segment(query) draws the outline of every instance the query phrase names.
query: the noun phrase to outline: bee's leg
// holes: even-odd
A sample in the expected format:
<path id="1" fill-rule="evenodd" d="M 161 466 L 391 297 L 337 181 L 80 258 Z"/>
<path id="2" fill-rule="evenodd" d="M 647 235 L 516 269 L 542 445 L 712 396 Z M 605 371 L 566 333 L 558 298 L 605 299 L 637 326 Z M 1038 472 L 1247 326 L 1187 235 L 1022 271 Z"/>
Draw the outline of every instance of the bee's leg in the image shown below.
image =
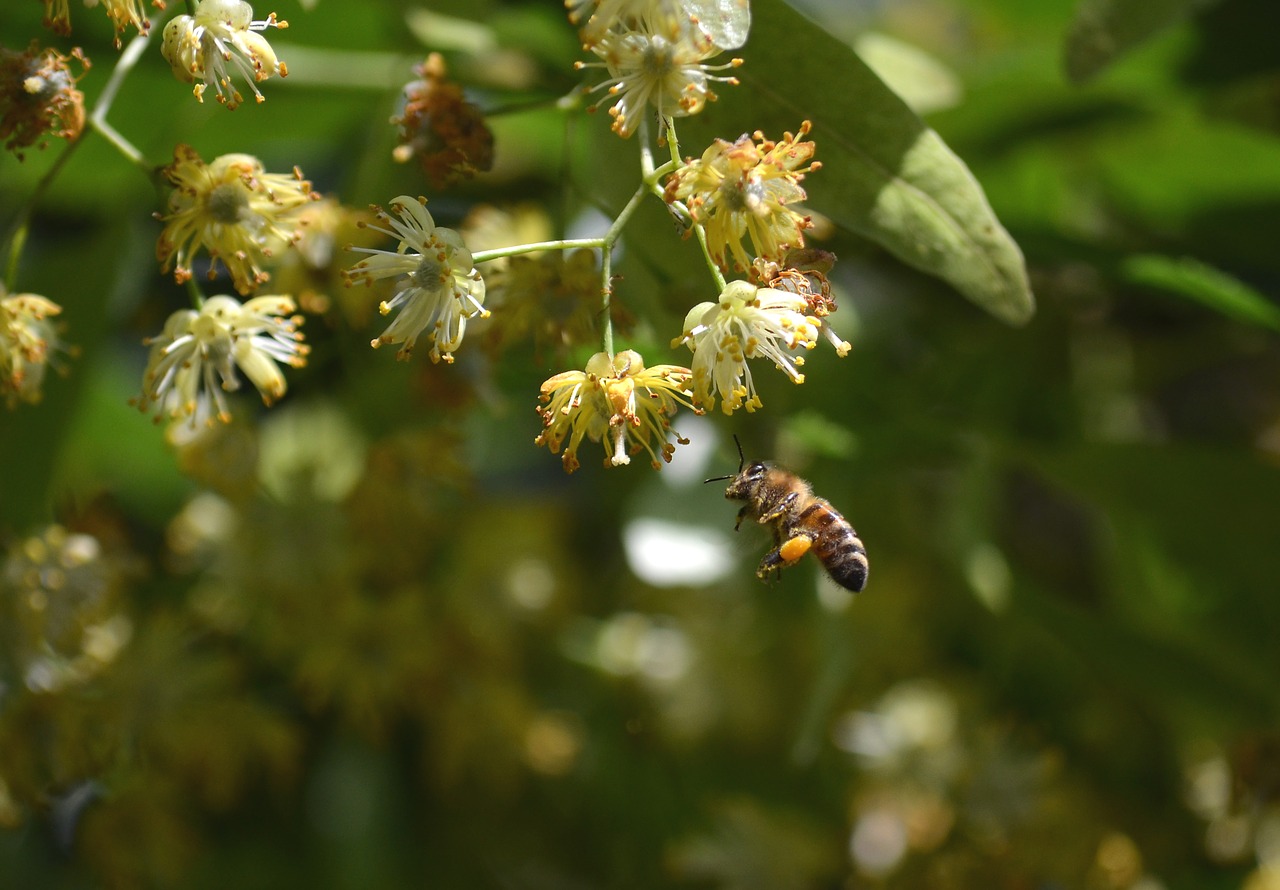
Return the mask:
<path id="1" fill-rule="evenodd" d="M 770 572 L 778 571 L 782 568 L 792 565 L 811 549 L 814 540 L 806 535 L 796 535 L 784 541 L 780 541 L 779 545 L 766 554 L 757 570 L 757 576 L 763 580 Z"/>
<path id="2" fill-rule="evenodd" d="M 739 510 L 735 524 L 735 531 L 738 531 L 742 522 L 748 517 L 750 510 L 750 505 L 745 505 Z"/>
<path id="3" fill-rule="evenodd" d="M 792 491 L 787 494 L 775 507 L 759 516 L 758 521 L 762 524 L 772 522 L 787 514 L 796 500 L 798 496 L 796 492 Z"/>

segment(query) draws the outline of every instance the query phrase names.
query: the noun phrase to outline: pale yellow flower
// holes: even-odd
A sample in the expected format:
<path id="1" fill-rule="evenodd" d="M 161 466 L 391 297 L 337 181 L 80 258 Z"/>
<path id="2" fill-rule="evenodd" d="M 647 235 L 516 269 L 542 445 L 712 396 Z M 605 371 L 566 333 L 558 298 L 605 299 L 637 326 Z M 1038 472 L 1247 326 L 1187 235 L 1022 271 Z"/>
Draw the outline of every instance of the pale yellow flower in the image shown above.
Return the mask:
<path id="1" fill-rule="evenodd" d="M 273 12 L 264 20 L 253 20 L 253 8 L 243 0 L 201 0 L 193 15 L 178 15 L 164 27 L 162 54 L 180 80 L 195 84 L 193 92 L 200 102 L 208 86 L 214 88 L 218 101 L 234 110 L 243 100 L 243 95 L 231 84 L 232 75 L 239 75 L 250 87 L 257 101 L 265 101 L 256 84 L 275 74 L 286 76 L 287 70 L 261 32 L 269 28 L 287 28 L 287 22 L 277 20 Z"/>
<path id="2" fill-rule="evenodd" d="M 586 46 L 603 61 L 591 63 L 578 62 L 576 68 L 605 68 L 608 77 L 590 90 L 604 90 L 617 100 L 609 113 L 614 119 L 612 129 L 625 139 L 635 131 L 648 107 L 653 106 L 660 120 L 699 113 L 708 101 L 716 98 L 710 84 L 717 82 L 736 84 L 737 78 L 712 73 L 741 65 L 737 58 L 723 65 L 709 65 L 706 61 L 721 52 L 720 48 L 686 16 L 661 11 L 641 13 L 626 28 L 610 28 Z"/>
<path id="3" fill-rule="evenodd" d="M 565 0 L 570 20 L 575 25 L 582 24 L 580 35 L 585 45 L 590 46 L 611 29 L 626 29 L 643 17 L 666 14 L 671 15 L 677 11 L 675 0 Z"/>
<path id="4" fill-rule="evenodd" d="M 368 226 L 400 241 L 395 252 L 354 246 L 350 250 L 371 255 L 345 272 L 349 285 L 360 284 L 371 287 L 379 279 L 394 279 L 399 289 L 391 300 L 379 304 L 382 315 L 401 310 L 387 329 L 371 345 L 375 348 L 387 343 L 404 343 L 396 358 L 407 361 L 423 333 L 431 344 L 430 355 L 432 362 L 453 362 L 453 353 L 462 343 L 468 319 L 490 315 L 483 305 L 486 290 L 484 281 L 473 265 L 472 255 L 456 231 L 436 226 L 424 200 L 401 195 L 389 202 L 397 216 L 375 207 L 378 220 L 388 226 L 372 225 Z"/>
<path id="5" fill-rule="evenodd" d="M 143 380 L 143 392 L 135 402 L 143 412 L 156 408 L 156 418 L 189 419 L 192 428 L 200 422 L 229 421 L 231 417 L 225 393 L 239 389 L 238 367 L 261 394 L 264 404 L 270 405 L 284 395 L 287 385 L 279 365 L 304 366 L 308 349 L 298 328 L 302 322 L 293 300 L 286 296 L 260 296 L 243 304 L 228 295 L 208 298 L 199 310 L 185 309 L 172 313 L 159 336 L 144 341 L 152 347 Z"/>
<path id="6" fill-rule="evenodd" d="M 264 259 L 270 255 L 272 238 L 291 243 L 299 238 L 297 211 L 318 197 L 296 167 L 292 174 L 267 174 L 259 160 L 247 154 L 225 154 L 206 165 L 195 150 L 181 143 L 175 149 L 175 161 L 162 172 L 174 186 L 169 199 L 169 213 L 161 218 L 166 224 L 157 244 L 157 257 L 165 272 L 172 266 L 179 284 L 191 279 L 193 258 L 202 247 L 210 254 L 209 279 L 215 278 L 218 260 L 225 264 L 239 293 L 247 295 L 270 277 L 261 267 Z"/>
<path id="7" fill-rule="evenodd" d="M 115 33 L 115 44 L 118 49 L 121 44 L 120 34 L 131 24 L 141 34 L 147 33 L 152 23 L 146 16 L 145 5 L 141 0 L 84 0 L 84 6 L 90 8 L 101 5 L 112 23 Z M 58 33 L 65 35 L 71 32 L 69 0 L 43 0 L 45 8 L 44 24 Z M 152 5 L 159 10 L 165 10 L 165 0 L 153 0 Z"/>
<path id="8" fill-rule="evenodd" d="M 20 401 L 37 404 L 40 400 L 47 369 L 58 353 L 67 351 L 62 345 L 51 319 L 61 313 L 61 307 L 44 297 L 29 293 L 7 296 L 0 285 L 0 394 L 11 409 Z"/>
<path id="9" fill-rule="evenodd" d="M 543 382 L 538 410 L 545 426 L 534 443 L 547 446 L 554 455 L 563 450 L 562 464 L 570 474 L 580 466 L 576 453 L 584 437 L 604 444 L 606 467 L 629 464 L 631 454 L 647 451 L 655 470 L 670 461 L 676 445 L 689 441 L 678 437 L 669 442 L 670 418 L 681 404 L 693 408 L 688 384 L 692 373 L 689 369 L 667 364 L 645 368 L 641 355 L 629 349 L 610 358 L 606 352 L 595 353 L 582 371 L 566 371 Z"/>
<path id="10" fill-rule="evenodd" d="M 806 314 L 810 307 L 804 296 L 791 292 L 758 287 L 746 281 L 731 281 L 716 301 L 698 304 L 687 315 L 682 336 L 672 342 L 672 347 L 685 343 L 694 353 L 692 365 L 693 402 L 698 408 L 713 409 L 718 396 L 725 415 L 743 407 L 749 412 L 761 407 L 747 359 L 765 358 L 798 384 L 805 380 L 799 369 L 805 361 L 795 350 L 814 348 L 821 328 L 821 320 Z"/>
<path id="11" fill-rule="evenodd" d="M 809 163 L 815 150 L 814 142 L 796 141 L 811 129 L 808 120 L 802 124 L 797 134 L 786 133 L 780 142 L 767 141 L 758 130 L 752 137 L 744 135 L 733 143 L 718 139 L 696 160 L 691 160 L 673 173 L 666 186 L 667 202 L 682 202 L 693 222 L 703 227 L 713 258 L 722 269 L 729 272 L 729 255 L 738 271 L 748 270 L 752 262 L 741 241 L 749 237 L 755 257 L 778 261 L 791 249 L 804 246 L 803 231 L 812 226 L 811 220 L 788 206 L 807 198 L 799 183 L 806 173 L 821 168 L 818 162 Z"/>

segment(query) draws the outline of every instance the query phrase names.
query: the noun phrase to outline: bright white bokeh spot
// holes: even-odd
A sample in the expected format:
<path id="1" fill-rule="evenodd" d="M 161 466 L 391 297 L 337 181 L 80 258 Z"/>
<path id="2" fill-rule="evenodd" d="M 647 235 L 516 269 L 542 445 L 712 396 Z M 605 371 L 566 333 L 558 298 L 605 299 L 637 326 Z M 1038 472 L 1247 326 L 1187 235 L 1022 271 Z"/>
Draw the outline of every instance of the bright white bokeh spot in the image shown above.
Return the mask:
<path id="1" fill-rule="evenodd" d="M 693 662 L 693 649 L 685 633 L 674 627 L 657 626 L 651 629 L 641 642 L 637 656 L 637 665 L 641 674 L 658 683 L 674 683 L 687 673 Z"/>
<path id="2" fill-rule="evenodd" d="M 722 468 L 710 468 L 710 464 L 717 456 L 720 437 L 716 433 L 714 425 L 704 417 L 681 411 L 674 419 L 673 425 L 681 435 L 690 440 L 687 445 L 677 445 L 671 464 L 663 467 L 659 478 L 670 487 L 681 488 L 695 484 L 702 484 L 708 476 L 724 475 L 737 470 L 736 464 L 726 465 Z"/>
<path id="3" fill-rule="evenodd" d="M 654 586 L 667 587 L 683 585 L 704 586 L 728 576 L 734 569 L 732 540 L 726 533 L 705 527 L 688 525 L 650 518 L 640 518 L 627 523 L 623 532 L 624 551 L 630 568 L 637 577 Z"/>
<path id="4" fill-rule="evenodd" d="M 659 685 L 673 684 L 687 673 L 694 660 L 694 650 L 686 634 L 671 622 L 634 612 L 624 612 L 616 615 L 600 626 L 596 639 L 595 661 L 602 669 L 619 676 L 641 676 Z"/>

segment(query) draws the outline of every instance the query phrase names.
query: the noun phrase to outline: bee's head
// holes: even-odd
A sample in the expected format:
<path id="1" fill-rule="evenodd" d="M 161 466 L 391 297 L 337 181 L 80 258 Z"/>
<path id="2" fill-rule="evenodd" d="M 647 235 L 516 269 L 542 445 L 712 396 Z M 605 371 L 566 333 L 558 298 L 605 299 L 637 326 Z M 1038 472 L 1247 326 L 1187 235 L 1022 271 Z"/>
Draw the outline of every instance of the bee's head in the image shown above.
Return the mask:
<path id="1" fill-rule="evenodd" d="M 757 460 L 747 465 L 740 441 L 735 433 L 734 440 L 738 450 L 740 459 L 738 473 L 707 479 L 705 483 L 728 480 L 732 480 L 726 491 L 726 497 L 730 499 L 742 499 L 750 497 L 751 493 L 763 478 L 768 468 L 766 464 Z"/>

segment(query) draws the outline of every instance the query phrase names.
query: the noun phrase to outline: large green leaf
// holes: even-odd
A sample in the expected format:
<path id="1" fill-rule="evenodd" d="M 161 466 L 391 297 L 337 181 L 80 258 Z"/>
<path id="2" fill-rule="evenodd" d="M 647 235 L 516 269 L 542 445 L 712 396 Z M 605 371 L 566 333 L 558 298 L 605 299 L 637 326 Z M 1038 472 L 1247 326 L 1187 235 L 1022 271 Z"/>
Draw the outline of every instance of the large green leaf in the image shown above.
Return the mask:
<path id="1" fill-rule="evenodd" d="M 1095 76 L 1121 55 L 1163 29 L 1189 17 L 1199 10 L 1212 4 L 1216 0 L 1082 0 L 1066 38 L 1065 63 L 1068 76 L 1079 84 Z"/>
<path id="2" fill-rule="evenodd" d="M 774 138 L 810 119 L 822 170 L 807 180 L 808 205 L 845 228 L 876 242 L 907 264 L 944 279 L 970 299 L 1003 320 L 1017 324 L 1028 321 L 1035 308 L 1021 251 L 999 222 L 975 178 L 948 146 L 849 48 L 779 0 L 759 0 L 753 6 L 752 35 L 743 54 L 745 65 L 736 72 L 742 85 L 723 89 L 706 117 L 678 124 L 686 154 L 702 151 L 685 133 L 701 135 L 714 126 L 723 139 L 759 129 Z"/>

